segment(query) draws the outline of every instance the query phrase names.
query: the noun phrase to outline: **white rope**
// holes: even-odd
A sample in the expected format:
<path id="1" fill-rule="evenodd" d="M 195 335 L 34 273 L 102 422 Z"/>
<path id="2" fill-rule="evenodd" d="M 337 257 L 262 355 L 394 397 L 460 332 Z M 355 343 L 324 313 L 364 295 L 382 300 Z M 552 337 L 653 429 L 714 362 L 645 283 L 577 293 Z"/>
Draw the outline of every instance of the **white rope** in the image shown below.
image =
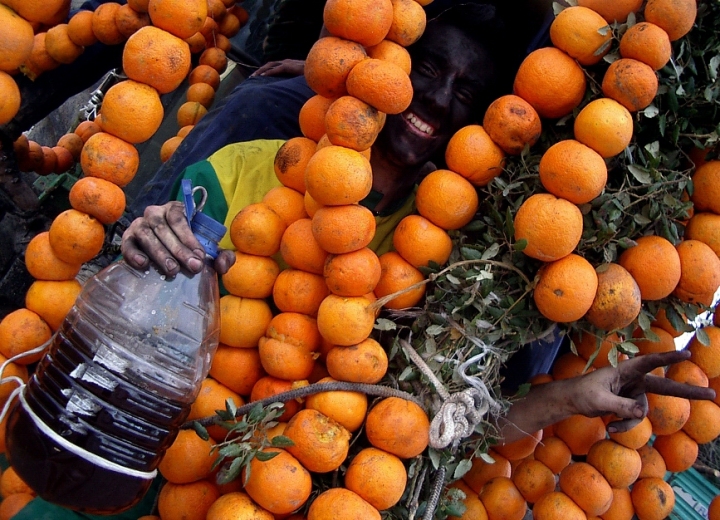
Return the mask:
<path id="1" fill-rule="evenodd" d="M 42 344 L 34 348 L 11 357 L 0 365 L 0 385 L 13 382 L 17 383 L 19 385 L 11 393 L 0 412 L 0 423 L 4 420 L 13 401 L 20 391 L 25 385 L 25 381 L 17 376 L 11 376 L 3 378 L 2 376 L 6 367 L 15 361 L 44 351 L 53 342 L 55 335 L 51 336 L 52 337 Z"/>

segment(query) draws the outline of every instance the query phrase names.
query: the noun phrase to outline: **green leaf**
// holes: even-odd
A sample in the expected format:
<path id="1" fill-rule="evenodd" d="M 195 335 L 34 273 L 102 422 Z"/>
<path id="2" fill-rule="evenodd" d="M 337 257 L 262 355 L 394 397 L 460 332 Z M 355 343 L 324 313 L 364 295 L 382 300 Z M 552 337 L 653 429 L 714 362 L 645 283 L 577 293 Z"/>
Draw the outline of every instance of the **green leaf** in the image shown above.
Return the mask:
<path id="1" fill-rule="evenodd" d="M 397 326 L 396 323 L 388 319 L 382 318 L 378 318 L 375 323 L 374 329 L 384 331 L 396 330 Z"/>
<path id="2" fill-rule="evenodd" d="M 232 398 L 227 398 L 225 402 L 226 410 L 230 415 L 233 419 L 236 415 L 237 410 L 237 406 L 236 404 Z"/>
<path id="3" fill-rule="evenodd" d="M 482 257 L 481 253 L 477 249 L 466 247 L 461 247 L 460 250 L 462 257 L 467 260 L 477 260 Z"/>
<path id="4" fill-rule="evenodd" d="M 288 437 L 283 435 L 279 435 L 274 437 L 271 441 L 271 445 L 274 447 L 283 448 L 293 446 L 295 445 L 293 441 Z"/>
<path id="5" fill-rule="evenodd" d="M 655 117 L 659 114 L 659 110 L 654 104 L 650 104 L 649 106 L 645 108 L 642 112 L 644 116 L 650 119 L 654 118 Z"/>
<path id="6" fill-rule="evenodd" d="M 629 341 L 625 341 L 618 345 L 617 346 L 620 350 L 626 354 L 630 355 L 634 355 L 638 353 L 639 351 L 638 347 L 633 343 Z"/>
<path id="7" fill-rule="evenodd" d="M 649 173 L 645 170 L 640 168 L 635 165 L 629 164 L 627 167 L 628 171 L 632 174 L 634 178 L 643 184 L 648 185 L 652 183 L 652 178 Z"/>
<path id="8" fill-rule="evenodd" d="M 231 462 L 229 466 L 221 468 L 217 475 L 217 480 L 218 484 L 226 484 L 236 479 L 240 474 L 242 470 L 244 459 L 242 458 L 236 458 Z M 248 471 L 249 474 L 249 468 Z"/>
<path id="9" fill-rule="evenodd" d="M 453 474 L 453 480 L 457 480 L 467 473 L 472 467 L 472 462 L 468 459 L 462 459 L 458 464 Z"/>
<path id="10" fill-rule="evenodd" d="M 263 418 L 265 411 L 262 405 L 256 404 L 250 411 L 247 416 L 249 423 L 254 424 L 258 422 Z"/>
<path id="11" fill-rule="evenodd" d="M 197 421 L 193 421 L 192 423 L 192 427 L 193 429 L 196 433 L 202 440 L 206 441 L 210 439 L 209 433 L 208 433 L 206 428 Z"/>
<path id="12" fill-rule="evenodd" d="M 433 467 L 433 468 L 437 470 L 440 466 L 441 460 L 441 454 L 440 452 L 432 448 L 428 450 L 428 454 Z"/>
<path id="13" fill-rule="evenodd" d="M 499 244 L 495 243 L 494 243 L 487 249 L 485 251 L 482 255 L 482 260 L 488 260 L 494 258 L 499 253 L 500 249 L 500 248 Z"/>
<path id="14" fill-rule="evenodd" d="M 513 246 L 514 251 L 523 251 L 527 246 L 528 240 L 523 238 L 523 239 L 518 240 Z"/>
<path id="15" fill-rule="evenodd" d="M 218 451 L 219 454 L 225 458 L 235 458 L 240 456 L 244 454 L 248 449 L 249 445 L 245 443 L 234 443 L 223 445 Z"/>
<path id="16" fill-rule="evenodd" d="M 270 460 L 277 456 L 280 452 L 274 451 L 275 452 L 262 451 L 258 451 L 255 455 L 256 459 L 262 462 L 265 462 Z"/>
<path id="17" fill-rule="evenodd" d="M 707 332 L 704 328 L 698 328 L 696 332 L 696 337 L 699 342 L 703 345 L 707 347 L 711 346 L 711 341 Z"/>
<path id="18" fill-rule="evenodd" d="M 436 336 L 444 332 L 445 331 L 445 327 L 438 325 L 432 325 L 426 329 L 425 333 L 430 336 Z"/>
<path id="19" fill-rule="evenodd" d="M 643 312 L 642 311 L 638 317 L 638 323 L 641 328 L 646 333 L 649 329 L 650 331 L 651 323 L 650 319 L 646 313 Z"/>

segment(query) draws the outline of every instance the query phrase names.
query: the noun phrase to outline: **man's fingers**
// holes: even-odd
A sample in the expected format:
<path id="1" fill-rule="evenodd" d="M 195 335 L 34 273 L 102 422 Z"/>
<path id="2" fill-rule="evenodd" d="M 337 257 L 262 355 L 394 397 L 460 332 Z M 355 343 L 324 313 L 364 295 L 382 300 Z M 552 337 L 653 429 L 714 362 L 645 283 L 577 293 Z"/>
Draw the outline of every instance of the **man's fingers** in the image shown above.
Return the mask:
<path id="1" fill-rule="evenodd" d="M 640 423 L 642 419 L 625 419 L 617 421 L 610 422 L 607 426 L 607 428 L 610 433 L 620 433 L 628 431 L 636 426 Z"/>
<path id="2" fill-rule="evenodd" d="M 646 392 L 695 400 L 713 400 L 716 396 L 714 390 L 709 388 L 691 385 L 674 381 L 667 378 L 649 375 L 645 379 L 645 386 Z"/>
<path id="3" fill-rule="evenodd" d="M 621 369 L 631 370 L 644 373 L 648 373 L 658 367 L 665 366 L 689 359 L 691 353 L 684 351 L 674 351 L 641 355 L 617 365 Z"/>
<path id="4" fill-rule="evenodd" d="M 221 250 L 218 255 L 215 261 L 214 265 L 216 272 L 220 275 L 224 275 L 230 268 L 234 264 L 236 257 L 234 252 L 229 250 Z"/>

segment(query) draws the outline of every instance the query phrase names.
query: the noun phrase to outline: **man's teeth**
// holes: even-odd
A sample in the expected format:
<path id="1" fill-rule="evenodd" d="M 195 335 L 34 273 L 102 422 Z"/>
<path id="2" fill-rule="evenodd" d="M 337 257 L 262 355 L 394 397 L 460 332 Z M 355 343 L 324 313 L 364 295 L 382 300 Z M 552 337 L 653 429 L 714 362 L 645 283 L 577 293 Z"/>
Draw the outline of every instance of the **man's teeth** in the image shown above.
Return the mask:
<path id="1" fill-rule="evenodd" d="M 418 117 L 411 113 L 408 113 L 406 118 L 410 123 L 421 131 L 429 135 L 432 135 L 434 131 L 432 127 L 418 118 Z"/>

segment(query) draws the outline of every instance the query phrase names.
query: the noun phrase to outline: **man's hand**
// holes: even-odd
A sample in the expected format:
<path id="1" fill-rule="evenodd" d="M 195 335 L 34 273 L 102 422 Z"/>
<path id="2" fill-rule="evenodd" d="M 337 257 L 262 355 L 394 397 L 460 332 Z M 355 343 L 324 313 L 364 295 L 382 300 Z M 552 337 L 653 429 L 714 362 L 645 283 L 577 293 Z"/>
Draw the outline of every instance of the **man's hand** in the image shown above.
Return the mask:
<path id="1" fill-rule="evenodd" d="M 181 267 L 195 273 L 202 269 L 205 252 L 193 234 L 187 221 L 182 203 L 174 201 L 161 206 L 150 206 L 145 209 L 144 216 L 133 221 L 123 235 L 121 249 L 122 255 L 128 264 L 138 269 L 146 268 L 151 261 L 164 273 L 171 276 L 177 275 Z M 222 275 L 233 265 L 235 257 L 232 251 L 221 250 L 215 262 L 215 270 Z"/>
<path id="2" fill-rule="evenodd" d="M 287 59 L 280 61 L 272 61 L 265 64 L 252 73 L 250 77 L 257 76 L 281 76 L 296 77 L 304 74 L 304 60 L 299 60 Z"/>
<path id="3" fill-rule="evenodd" d="M 572 402 L 578 413 L 591 417 L 613 413 L 623 420 L 609 423 L 608 430 L 612 432 L 626 431 L 638 424 L 647 413 L 648 407 L 646 392 L 679 397 L 693 400 L 714 399 L 716 393 L 712 389 L 679 383 L 669 379 L 649 374 L 655 368 L 676 363 L 690 358 L 690 351 L 673 351 L 639 356 L 619 363 L 616 368 L 606 367 L 587 374 L 577 379 L 572 395 Z"/>

